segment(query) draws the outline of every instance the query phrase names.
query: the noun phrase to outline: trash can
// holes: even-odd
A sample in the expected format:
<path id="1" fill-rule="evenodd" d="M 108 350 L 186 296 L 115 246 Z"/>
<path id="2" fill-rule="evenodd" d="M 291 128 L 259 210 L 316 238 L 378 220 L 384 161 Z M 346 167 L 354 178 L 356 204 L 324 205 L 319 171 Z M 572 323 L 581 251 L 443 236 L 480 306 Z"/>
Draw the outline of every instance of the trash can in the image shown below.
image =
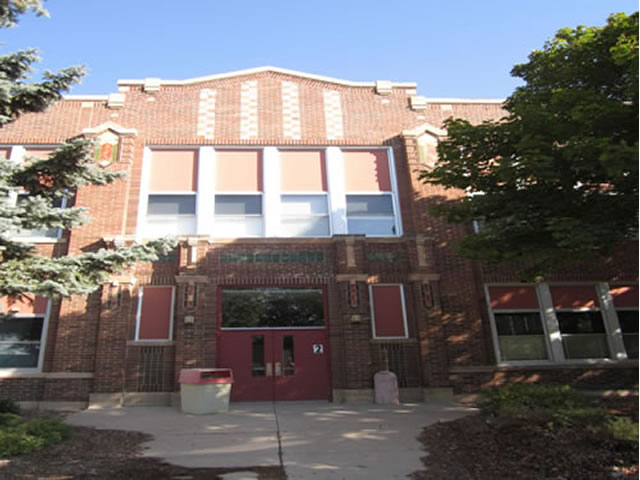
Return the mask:
<path id="1" fill-rule="evenodd" d="M 181 385 L 181 408 L 183 413 L 200 414 L 223 412 L 228 410 L 230 394 L 233 381 L 232 369 L 216 368 L 213 369 L 182 369 L 179 378 L 179 382 Z"/>
<path id="2" fill-rule="evenodd" d="M 397 378 L 393 372 L 387 371 L 379 371 L 374 376 L 374 381 L 375 403 L 378 404 L 399 404 L 399 394 Z"/>

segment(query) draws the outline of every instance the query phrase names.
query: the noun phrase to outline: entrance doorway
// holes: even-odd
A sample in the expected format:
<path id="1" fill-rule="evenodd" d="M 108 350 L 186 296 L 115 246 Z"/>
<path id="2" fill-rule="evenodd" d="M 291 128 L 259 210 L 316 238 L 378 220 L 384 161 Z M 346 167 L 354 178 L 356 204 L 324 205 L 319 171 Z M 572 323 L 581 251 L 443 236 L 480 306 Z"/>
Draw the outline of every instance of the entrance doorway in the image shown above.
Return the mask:
<path id="1" fill-rule="evenodd" d="M 258 401 L 329 400 L 330 391 L 328 333 L 325 318 L 325 296 L 322 289 L 302 288 L 222 288 L 219 297 L 220 312 L 218 336 L 218 366 L 233 369 L 234 381 L 231 396 L 231 401 Z"/>

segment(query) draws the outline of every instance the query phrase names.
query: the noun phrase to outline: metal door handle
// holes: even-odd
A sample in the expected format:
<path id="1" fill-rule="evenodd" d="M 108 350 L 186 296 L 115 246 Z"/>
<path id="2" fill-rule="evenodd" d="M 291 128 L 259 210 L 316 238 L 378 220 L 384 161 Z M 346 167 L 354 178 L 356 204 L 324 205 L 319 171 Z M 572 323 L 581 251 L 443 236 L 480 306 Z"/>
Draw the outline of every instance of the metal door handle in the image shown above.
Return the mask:
<path id="1" fill-rule="evenodd" d="M 266 366 L 266 376 L 269 377 L 273 375 L 272 367 L 272 363 L 271 362 L 267 362 L 265 366 Z"/>
<path id="2" fill-rule="evenodd" d="M 282 372 L 281 363 L 279 362 L 275 362 L 275 376 L 282 376 Z"/>

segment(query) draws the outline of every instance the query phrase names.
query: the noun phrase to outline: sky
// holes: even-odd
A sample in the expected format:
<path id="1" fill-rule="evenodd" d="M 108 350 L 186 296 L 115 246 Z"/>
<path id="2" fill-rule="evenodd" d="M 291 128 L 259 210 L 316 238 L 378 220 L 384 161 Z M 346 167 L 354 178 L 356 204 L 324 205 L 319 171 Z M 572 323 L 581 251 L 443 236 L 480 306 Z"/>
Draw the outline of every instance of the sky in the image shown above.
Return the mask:
<path id="1" fill-rule="evenodd" d="M 0 30 L 0 55 L 28 47 L 38 47 L 42 59 L 37 70 L 55 70 L 80 63 L 88 68 L 88 75 L 72 90 L 73 94 L 105 94 L 117 92 L 117 80 L 156 77 L 169 80 L 180 80 L 268 65 L 352 81 L 386 80 L 418 83 L 418 95 L 430 97 L 481 98 L 506 98 L 520 82 L 509 74 L 513 65 L 526 62 L 530 51 L 540 48 L 560 27 L 603 25 L 611 12 L 632 13 L 638 9 L 637 0 L 424 0 L 420 1 L 344 0 L 302 1 L 286 0 L 108 0 L 50 0 L 45 2 L 51 18 L 36 17 L 32 14 L 22 16 L 16 28 Z"/>

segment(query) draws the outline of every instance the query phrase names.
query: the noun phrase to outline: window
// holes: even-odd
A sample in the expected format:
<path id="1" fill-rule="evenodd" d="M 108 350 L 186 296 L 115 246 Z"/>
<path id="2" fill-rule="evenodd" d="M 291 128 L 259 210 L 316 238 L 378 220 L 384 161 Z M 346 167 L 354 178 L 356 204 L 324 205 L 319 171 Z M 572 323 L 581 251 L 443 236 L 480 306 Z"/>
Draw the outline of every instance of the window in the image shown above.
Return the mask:
<path id="1" fill-rule="evenodd" d="M 624 345 L 626 350 L 627 356 L 630 359 L 638 359 L 639 331 L 639 314 L 637 309 L 635 310 L 617 310 L 618 321 L 622 332 Z"/>
<path id="2" fill-rule="evenodd" d="M 60 229 L 56 228 L 51 229 L 22 229 L 16 236 L 23 239 L 47 240 L 52 241 L 60 237 Z M 17 205 L 19 205 L 27 203 L 30 196 L 26 193 L 17 193 Z M 58 199 L 52 203 L 52 206 L 58 208 L 64 208 L 65 204 L 66 204 L 65 199 Z"/>
<path id="3" fill-rule="evenodd" d="M 162 237 L 168 235 L 206 235 L 218 238 L 268 237 L 327 237 L 333 235 L 356 234 L 378 237 L 396 237 L 402 234 L 393 166 L 388 148 L 359 149 L 334 147 L 302 149 L 270 146 L 261 148 L 221 147 L 204 146 L 196 149 L 145 147 L 140 199 L 138 205 L 138 239 Z"/>
<path id="4" fill-rule="evenodd" d="M 392 187 L 390 164 L 386 150 L 343 150 L 345 170 L 346 209 L 347 213 L 347 231 L 351 234 L 363 234 L 371 236 L 397 236 L 398 232 L 393 204 Z"/>
<path id="5" fill-rule="evenodd" d="M 638 286 L 610 286 L 606 283 L 570 285 L 540 283 L 535 285 L 516 285 L 512 286 L 490 285 L 486 287 L 491 323 L 498 362 L 544 361 L 555 362 L 574 362 L 578 363 L 598 361 L 605 362 L 638 358 Z"/>
<path id="6" fill-rule="evenodd" d="M 287 237 L 314 237 L 330 235 L 328 200 L 327 195 L 327 186 L 326 163 L 323 150 L 279 150 L 280 166 L 280 187 L 282 194 L 280 198 L 280 220 L 279 235 Z"/>
<path id="7" fill-rule="evenodd" d="M 403 290 L 402 285 L 397 285 L 371 285 L 370 289 L 372 318 L 373 338 L 407 338 L 408 334 Z"/>
<path id="8" fill-rule="evenodd" d="M 172 340 L 173 325 L 174 291 L 173 287 L 167 286 L 146 286 L 140 288 L 136 327 L 135 339 L 141 341 L 153 341 Z"/>
<path id="9" fill-rule="evenodd" d="M 41 297 L 37 297 L 31 302 L 28 298 L 13 300 L 5 298 L 0 299 L 0 351 L 0 368 L 21 368 L 36 369 L 41 367 L 42 347 L 44 341 L 46 329 L 47 300 Z"/>
<path id="10" fill-rule="evenodd" d="M 570 359 L 598 359 L 610 357 L 607 338 L 603 316 L 600 311 L 597 293 L 595 285 L 585 285 L 583 286 L 551 286 L 550 290 L 560 331 L 565 358 Z"/>
<path id="11" fill-rule="evenodd" d="M 281 195 L 281 236 L 300 237 L 308 237 L 329 236 L 329 219 L 326 195 Z"/>
<path id="12" fill-rule="evenodd" d="M 262 172 L 262 152 L 258 150 L 218 150 L 216 154 L 215 218 L 214 236 L 229 238 L 262 236 L 264 232 L 262 187 L 263 183 Z"/>
<path id="13" fill-rule="evenodd" d="M 538 360 L 547 360 L 547 355 L 544 331 L 542 321 L 540 314 L 536 312 L 524 313 L 495 313 L 494 315 L 498 337 L 501 361 Z"/>
<path id="14" fill-rule="evenodd" d="M 244 288 L 224 288 L 222 292 L 222 328 L 234 329 L 232 328 L 255 329 L 285 327 L 292 328 L 311 327 L 316 328 L 324 326 L 324 307 L 322 290 L 318 289 Z"/>
<path id="15" fill-rule="evenodd" d="M 198 171 L 198 154 L 196 150 L 152 150 L 151 157 L 149 191 L 146 208 L 146 220 L 148 232 L 153 236 L 163 236 L 168 234 L 195 233 L 197 177 Z"/>
<path id="16" fill-rule="evenodd" d="M 622 334 L 624 346 L 629 359 L 638 359 L 639 320 L 638 299 L 639 290 L 637 285 L 617 285 L 611 287 L 610 291 L 613 301 L 619 324 Z"/>
<path id="17" fill-rule="evenodd" d="M 225 233 L 218 236 L 233 237 L 250 237 L 261 236 L 263 231 L 262 202 L 262 195 L 240 195 L 216 195 L 215 200 L 215 223 L 217 232 L 223 232 Z"/>
<path id="18" fill-rule="evenodd" d="M 391 195 L 347 195 L 346 199 L 347 205 L 347 217 L 348 233 L 353 234 L 364 234 L 372 236 L 396 236 L 396 231 L 395 220 Z"/>
<path id="19" fill-rule="evenodd" d="M 487 290 L 493 315 L 494 328 L 497 339 L 497 357 L 501 362 L 547 360 L 548 358 L 546 338 L 543 321 L 539 308 L 537 295 L 534 286 L 522 286 L 506 287 L 490 286 Z"/>

